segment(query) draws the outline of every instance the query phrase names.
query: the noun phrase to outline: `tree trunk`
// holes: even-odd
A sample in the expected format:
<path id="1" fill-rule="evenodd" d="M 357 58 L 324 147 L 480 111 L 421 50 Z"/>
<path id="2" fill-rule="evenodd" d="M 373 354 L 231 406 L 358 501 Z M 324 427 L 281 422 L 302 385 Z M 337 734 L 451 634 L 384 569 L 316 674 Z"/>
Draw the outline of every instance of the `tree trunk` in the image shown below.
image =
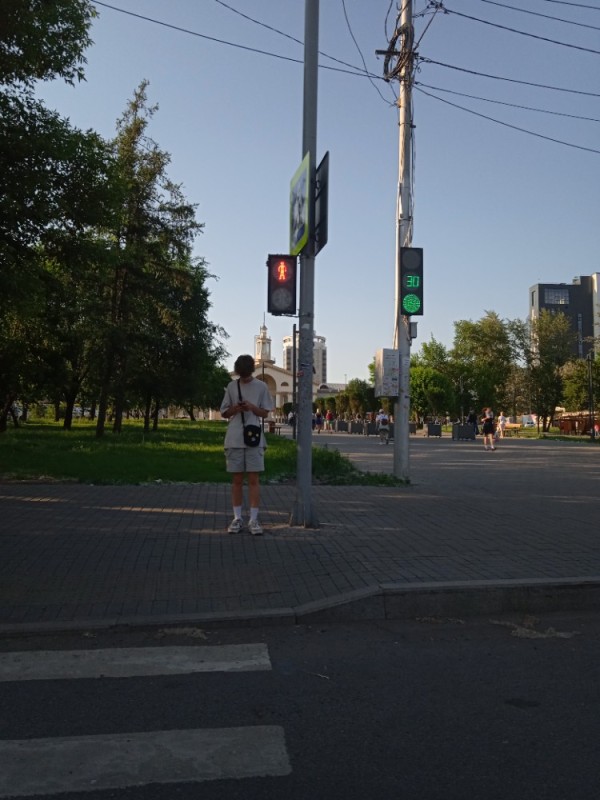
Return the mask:
<path id="1" fill-rule="evenodd" d="M 122 430 L 122 421 L 124 409 L 124 399 L 123 395 L 120 390 L 115 400 L 114 414 L 113 427 L 113 433 L 121 434 Z"/>
<path id="2" fill-rule="evenodd" d="M 74 406 L 78 390 L 75 391 L 70 391 L 65 393 L 66 405 L 64 422 L 63 423 L 63 428 L 67 430 L 72 430 L 73 412 Z"/>
<path id="3" fill-rule="evenodd" d="M 151 407 L 151 395 L 149 392 L 146 399 L 144 414 L 144 432 L 149 434 L 150 429 Z"/>
<path id="4" fill-rule="evenodd" d="M 8 419 L 8 415 L 11 409 L 14 402 L 14 396 L 9 394 L 6 397 L 5 401 L 3 405 L 0 409 L 0 433 L 6 433 L 8 425 L 7 421 Z"/>
<path id="5" fill-rule="evenodd" d="M 159 399 L 157 398 L 156 400 L 154 409 L 153 414 L 153 431 L 157 431 L 158 427 L 159 415 Z"/>
<path id="6" fill-rule="evenodd" d="M 104 435 L 107 411 L 108 403 L 108 385 L 103 385 L 100 393 L 100 397 L 98 409 L 98 416 L 96 424 L 96 438 L 100 438 Z"/>

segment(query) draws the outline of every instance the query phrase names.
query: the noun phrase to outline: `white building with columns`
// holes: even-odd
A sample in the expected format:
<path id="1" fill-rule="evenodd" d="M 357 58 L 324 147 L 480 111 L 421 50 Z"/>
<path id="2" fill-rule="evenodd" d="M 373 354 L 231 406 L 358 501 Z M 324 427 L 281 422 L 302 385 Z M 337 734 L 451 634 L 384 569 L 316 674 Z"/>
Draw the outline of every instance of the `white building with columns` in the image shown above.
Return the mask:
<path id="1" fill-rule="evenodd" d="M 285 403 L 291 403 L 293 399 L 293 374 L 291 361 L 289 370 L 275 365 L 275 360 L 272 356 L 271 341 L 264 321 L 258 335 L 254 337 L 255 344 L 254 355 L 256 368 L 253 376 L 266 383 L 275 402 L 275 408 L 280 411 Z M 319 379 L 316 373 L 313 377 L 313 397 L 317 395 L 318 387 L 323 382 Z"/>

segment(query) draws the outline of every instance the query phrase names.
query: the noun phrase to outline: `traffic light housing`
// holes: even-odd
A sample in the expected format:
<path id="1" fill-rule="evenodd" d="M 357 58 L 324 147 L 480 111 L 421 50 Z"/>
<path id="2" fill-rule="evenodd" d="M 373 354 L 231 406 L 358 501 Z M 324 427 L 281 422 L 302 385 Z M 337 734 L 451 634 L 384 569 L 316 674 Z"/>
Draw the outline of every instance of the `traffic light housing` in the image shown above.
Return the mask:
<path id="1" fill-rule="evenodd" d="M 296 295 L 297 277 L 297 257 L 290 255 L 277 255 L 268 255 L 267 265 L 268 269 L 268 299 L 267 308 L 268 312 L 274 315 L 296 315 L 297 309 Z"/>
<path id="2" fill-rule="evenodd" d="M 400 252 L 400 297 L 401 315 L 406 316 L 423 315 L 423 248 L 401 247 Z"/>

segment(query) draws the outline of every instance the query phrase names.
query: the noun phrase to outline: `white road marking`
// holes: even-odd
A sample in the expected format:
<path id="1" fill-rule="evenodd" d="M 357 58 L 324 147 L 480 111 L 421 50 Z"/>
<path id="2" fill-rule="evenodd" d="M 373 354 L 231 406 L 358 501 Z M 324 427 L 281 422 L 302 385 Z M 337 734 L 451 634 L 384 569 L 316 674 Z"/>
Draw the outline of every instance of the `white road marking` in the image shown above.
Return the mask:
<path id="1" fill-rule="evenodd" d="M 223 671 L 227 672 L 271 670 L 271 666 L 266 643 L 213 646 L 191 646 L 144 648 L 118 648 L 91 650 L 15 652 L 0 654 L 0 682 L 12 681 L 93 678 L 105 677 L 110 678 Z"/>
<path id="2" fill-rule="evenodd" d="M 78 737 L 0 741 L 0 798 L 124 788 L 154 783 L 196 782 L 220 779 L 288 775 L 292 771 L 286 749 L 283 729 L 279 726 L 254 726 L 233 728 L 161 731 Z"/>

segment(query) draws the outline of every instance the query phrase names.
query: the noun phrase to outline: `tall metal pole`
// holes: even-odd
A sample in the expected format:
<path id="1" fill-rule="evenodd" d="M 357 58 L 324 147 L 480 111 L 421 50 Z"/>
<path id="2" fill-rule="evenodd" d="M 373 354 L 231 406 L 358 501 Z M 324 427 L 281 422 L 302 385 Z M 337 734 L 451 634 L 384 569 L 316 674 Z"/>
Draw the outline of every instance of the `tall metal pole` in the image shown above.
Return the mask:
<path id="1" fill-rule="evenodd" d="M 310 157 L 308 199 L 309 236 L 308 241 L 300 257 L 299 360 L 298 381 L 298 409 L 299 423 L 297 435 L 297 491 L 291 518 L 292 524 L 308 527 L 317 527 L 318 521 L 312 501 L 312 416 L 313 372 L 315 239 L 314 234 L 315 212 L 317 124 L 318 53 L 319 21 L 319 0 L 305 0 L 304 90 L 303 105 L 303 130 L 302 159 L 308 153 Z"/>
<path id="2" fill-rule="evenodd" d="M 402 46 L 401 57 L 399 104 L 399 169 L 397 207 L 396 246 L 396 314 L 394 336 L 394 345 L 399 351 L 399 395 L 394 404 L 394 476 L 408 481 L 410 476 L 409 462 L 410 377 L 409 373 L 411 340 L 410 335 L 410 318 L 402 315 L 400 300 L 400 247 L 411 246 L 412 236 L 412 217 L 411 196 L 412 174 L 411 152 L 412 118 L 411 89 L 414 33 L 412 19 L 412 0 L 404 0 L 401 17 Z"/>
<path id="3" fill-rule="evenodd" d="M 590 435 L 593 440 L 595 437 L 595 429 L 594 410 L 595 412 L 593 377 L 593 359 L 594 351 L 590 349 L 587 354 L 588 370 L 588 382 L 589 404 L 589 413 Z"/>
<path id="4" fill-rule="evenodd" d="M 293 378 L 292 401 L 293 421 L 292 430 L 293 438 L 295 441 L 297 437 L 298 421 L 297 390 L 297 327 L 294 322 L 293 329 L 292 360 L 293 364 L 292 368 Z"/>

